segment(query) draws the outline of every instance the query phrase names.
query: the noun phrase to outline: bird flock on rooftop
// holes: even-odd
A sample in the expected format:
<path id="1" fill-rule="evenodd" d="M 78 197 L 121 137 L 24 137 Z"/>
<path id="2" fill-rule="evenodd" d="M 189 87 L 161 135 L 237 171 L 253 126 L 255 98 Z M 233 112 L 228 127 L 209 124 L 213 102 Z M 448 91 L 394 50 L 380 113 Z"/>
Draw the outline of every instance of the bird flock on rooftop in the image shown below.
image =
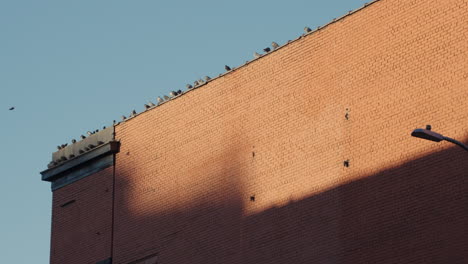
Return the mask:
<path id="1" fill-rule="evenodd" d="M 195 89 L 212 81 L 212 77 L 206 76 L 204 78 L 196 80 L 191 84 L 186 84 L 186 91 L 179 90 L 175 91 L 171 91 L 168 95 L 158 96 L 156 99 L 156 104 L 150 101 L 146 104 L 144 104 L 144 112 L 158 106 L 166 102 L 178 97 L 183 94 L 191 90 Z M 278 43 L 272 41 L 271 47 L 267 47 L 263 49 L 264 54 L 261 54 L 256 51 L 253 54 L 254 60 L 258 59 L 277 49 L 281 47 Z M 134 117 L 138 115 L 137 110 L 132 110 L 128 117 L 124 115 L 121 116 L 121 121 L 112 120 L 114 126 L 118 124 Z M 304 32 L 299 38 L 312 33 L 314 31 L 310 28 L 305 26 Z M 82 154 L 97 146 L 91 145 L 82 150 L 79 150 L 79 153 Z M 224 66 L 226 73 L 234 70 L 237 68 L 226 65 Z M 57 149 L 60 150 L 68 146 L 68 144 L 64 144 L 57 146 Z M 92 135 L 100 131 L 96 130 L 94 131 L 87 131 L 88 136 Z M 49 168 L 57 165 L 57 162 L 52 162 L 49 164 Z M 62 156 L 59 162 L 62 162 L 68 159 L 66 157 Z M 71 139 L 72 144 L 77 142 L 75 139 Z M 86 136 L 82 135 L 80 137 L 82 141 Z M 316 30 L 319 30 L 324 27 L 318 26 Z M 293 40 L 288 40 L 286 44 L 289 44 Z M 332 22 L 336 22 L 338 20 L 333 18 Z M 74 155 L 70 155 L 69 159 L 70 158 L 74 158 Z M 8 110 L 13 110 L 16 108 L 12 107 Z M 352 13 L 352 11 L 348 11 L 348 15 Z M 368 3 L 365 3 L 364 6 L 368 6 Z M 220 77 L 224 74 L 219 74 Z M 250 62 L 251 61 L 247 61 L 246 64 Z M 97 142 L 99 143 L 103 144 L 103 142 Z"/>
<path id="2" fill-rule="evenodd" d="M 156 104 L 150 101 L 144 105 L 144 111 L 146 111 L 156 107 L 166 102 L 178 97 L 183 94 L 189 91 L 200 87 L 213 80 L 210 76 L 205 76 L 205 77 L 194 81 L 193 84 L 186 84 L 186 91 L 179 90 L 175 91 L 171 91 L 168 95 L 158 96 L 156 99 Z M 253 54 L 254 60 L 258 59 L 277 49 L 281 47 L 277 42 L 272 42 L 271 47 L 267 47 L 263 49 L 264 54 L 261 54 L 256 51 Z M 138 115 L 137 110 L 132 110 L 128 116 L 122 115 L 121 117 L 121 121 L 113 120 L 113 124 L 114 126 L 118 124 L 134 117 Z M 304 33 L 301 37 L 306 35 L 312 32 L 312 29 L 308 27 L 304 27 Z M 236 68 L 225 65 L 224 68 L 226 73 L 235 70 Z M 87 151 L 97 146 L 90 145 L 87 149 L 80 150 L 80 155 Z M 68 143 L 67 143 L 57 146 L 57 150 L 61 150 L 68 146 Z M 99 129 L 92 131 L 88 131 L 87 134 L 89 136 L 99 132 Z M 81 135 L 80 138 L 82 140 L 86 138 L 86 135 Z M 71 142 L 73 144 L 77 142 L 77 139 L 72 139 Z M 57 165 L 57 163 L 51 162 L 50 167 Z M 60 161 L 69 160 L 65 157 L 62 157 Z M 75 156 L 72 155 L 68 158 L 72 158 Z M 14 110 L 13 106 L 10 110 Z M 220 77 L 224 74 L 219 74 Z M 321 28 L 318 26 L 317 30 Z M 287 44 L 291 42 L 290 39 Z M 107 127 L 103 127 L 104 130 Z M 249 61 L 245 62 L 248 63 Z"/>

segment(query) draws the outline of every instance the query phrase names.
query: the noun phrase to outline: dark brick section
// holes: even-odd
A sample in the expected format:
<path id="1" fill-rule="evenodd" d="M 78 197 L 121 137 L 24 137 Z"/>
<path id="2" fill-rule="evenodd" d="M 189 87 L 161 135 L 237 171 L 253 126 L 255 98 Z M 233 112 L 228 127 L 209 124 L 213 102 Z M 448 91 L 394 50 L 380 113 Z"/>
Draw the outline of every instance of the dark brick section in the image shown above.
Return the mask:
<path id="1" fill-rule="evenodd" d="M 111 257 L 112 217 L 112 199 L 113 167 L 110 167 L 74 183 L 59 189 L 53 192 L 51 252 L 51 264 L 73 264 L 94 263 Z"/>

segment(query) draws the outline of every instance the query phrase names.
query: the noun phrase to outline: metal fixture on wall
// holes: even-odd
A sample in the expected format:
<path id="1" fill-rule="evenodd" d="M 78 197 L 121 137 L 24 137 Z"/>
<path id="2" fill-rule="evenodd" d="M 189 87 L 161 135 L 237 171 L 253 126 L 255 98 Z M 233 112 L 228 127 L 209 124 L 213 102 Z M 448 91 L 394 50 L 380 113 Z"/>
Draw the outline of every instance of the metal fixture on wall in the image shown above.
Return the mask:
<path id="1" fill-rule="evenodd" d="M 423 129 L 419 128 L 414 130 L 411 134 L 411 136 L 420 138 L 436 142 L 439 142 L 444 140 L 452 143 L 459 146 L 465 150 L 468 151 L 468 146 L 459 141 L 456 140 L 449 137 L 444 136 L 438 133 L 431 131 L 431 126 L 427 124 L 426 129 Z"/>

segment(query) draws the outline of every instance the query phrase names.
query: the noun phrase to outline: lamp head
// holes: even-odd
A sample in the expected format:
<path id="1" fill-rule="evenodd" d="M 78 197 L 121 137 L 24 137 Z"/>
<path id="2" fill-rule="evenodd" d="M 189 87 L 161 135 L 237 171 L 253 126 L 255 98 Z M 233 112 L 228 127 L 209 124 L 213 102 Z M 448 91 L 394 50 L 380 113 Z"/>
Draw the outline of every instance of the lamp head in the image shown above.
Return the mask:
<path id="1" fill-rule="evenodd" d="M 415 129 L 411 134 L 411 136 L 420 138 L 437 142 L 444 140 L 444 136 L 442 136 L 442 135 L 427 129 Z"/>

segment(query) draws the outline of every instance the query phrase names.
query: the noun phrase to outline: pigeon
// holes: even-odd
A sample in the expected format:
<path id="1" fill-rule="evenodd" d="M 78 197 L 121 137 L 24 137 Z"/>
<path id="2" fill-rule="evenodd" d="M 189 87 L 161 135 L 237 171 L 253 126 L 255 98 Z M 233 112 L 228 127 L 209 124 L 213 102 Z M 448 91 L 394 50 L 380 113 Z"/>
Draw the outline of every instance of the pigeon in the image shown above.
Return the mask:
<path id="1" fill-rule="evenodd" d="M 227 71 L 231 71 L 231 68 L 227 65 L 225 65 L 225 70 Z"/>
<path id="2" fill-rule="evenodd" d="M 137 112 L 134 110 L 132 110 L 131 115 L 132 117 L 137 115 Z"/>
<path id="3" fill-rule="evenodd" d="M 74 144 L 77 142 L 76 139 L 72 139 L 71 142 Z"/>
<path id="4" fill-rule="evenodd" d="M 172 91 L 168 94 L 172 97 L 178 96 L 176 95 L 178 94 L 174 91 Z"/>
<path id="5" fill-rule="evenodd" d="M 61 148 L 65 148 L 68 144 L 63 144 L 62 143 Z"/>
<path id="6" fill-rule="evenodd" d="M 148 102 L 150 103 L 148 103 L 150 107 L 152 107 L 157 106 L 155 104 L 150 101 Z"/>
<path id="7" fill-rule="evenodd" d="M 426 125 L 426 130 L 431 130 L 432 129 L 431 125 Z"/>
<path id="8" fill-rule="evenodd" d="M 126 119 L 126 118 L 123 114 L 121 117 L 122 121 L 125 121 Z"/>
<path id="9" fill-rule="evenodd" d="M 49 169 L 55 166 L 56 164 L 56 162 L 52 161 L 46 166 L 49 168 Z"/>
<path id="10" fill-rule="evenodd" d="M 85 151 L 89 151 L 90 149 L 87 147 L 84 148 Z"/>
<path id="11" fill-rule="evenodd" d="M 208 76 L 205 76 L 204 79 L 207 83 L 209 81 L 212 79 Z"/>
<path id="12" fill-rule="evenodd" d="M 115 125 L 117 123 L 116 120 L 113 120 L 113 124 Z"/>
<path id="13" fill-rule="evenodd" d="M 275 49 L 279 48 L 279 46 L 276 42 L 272 42 L 272 44 L 271 44 L 274 50 Z"/>
<path id="14" fill-rule="evenodd" d="M 103 128 L 103 130 L 106 129 L 106 126 L 103 126 L 102 130 Z"/>
<path id="15" fill-rule="evenodd" d="M 256 52 L 254 52 L 254 58 L 260 58 L 261 56 L 262 55 Z"/>
<path id="16" fill-rule="evenodd" d="M 181 90 L 177 90 L 177 94 L 179 95 L 183 93 L 182 92 Z"/>
<path id="17" fill-rule="evenodd" d="M 162 97 L 166 100 L 170 100 L 170 98 L 169 97 L 165 95 L 165 96 Z"/>
<path id="18" fill-rule="evenodd" d="M 89 144 L 88 147 L 90 149 L 95 148 L 95 145 L 91 144 Z"/>
<path id="19" fill-rule="evenodd" d="M 81 139 L 85 139 L 87 137 L 83 135 L 80 136 Z"/>
<path id="20" fill-rule="evenodd" d="M 100 145 L 104 144 L 104 142 L 102 141 L 98 141 L 97 144 Z"/>
<path id="21" fill-rule="evenodd" d="M 268 47 L 262 50 L 265 51 L 267 53 L 271 51 L 272 50 Z"/>
<path id="22" fill-rule="evenodd" d="M 151 107 L 149 105 L 145 104 L 144 105 L 145 109 L 149 109 Z"/>
<path id="23" fill-rule="evenodd" d="M 61 146 L 57 146 L 57 149 L 60 150 L 63 148 Z"/>
<path id="24" fill-rule="evenodd" d="M 11 111 L 15 109 L 15 107 L 10 107 L 9 110 Z"/>
<path id="25" fill-rule="evenodd" d="M 199 79 L 198 82 L 200 85 L 205 83 L 205 81 L 201 79 Z"/>
<path id="26" fill-rule="evenodd" d="M 91 131 L 87 131 L 87 135 L 89 136 L 93 134 Z"/>
<path id="27" fill-rule="evenodd" d="M 99 132 L 99 129 L 97 129 L 93 132 L 95 133 Z"/>
<path id="28" fill-rule="evenodd" d="M 83 154 L 84 152 L 81 148 L 79 151 L 79 154 Z"/>
<path id="29" fill-rule="evenodd" d="M 186 86 L 187 89 L 191 89 L 194 87 L 192 85 L 188 84 Z"/>
<path id="30" fill-rule="evenodd" d="M 75 157 L 75 155 L 74 154 L 70 154 L 69 157 L 69 159 L 71 159 Z"/>
<path id="31" fill-rule="evenodd" d="M 309 27 L 305 27 L 304 29 L 305 33 L 308 33 L 312 31 Z"/>
<path id="32" fill-rule="evenodd" d="M 160 97 L 157 97 L 158 104 L 162 103 L 163 102 L 165 101 Z"/>

